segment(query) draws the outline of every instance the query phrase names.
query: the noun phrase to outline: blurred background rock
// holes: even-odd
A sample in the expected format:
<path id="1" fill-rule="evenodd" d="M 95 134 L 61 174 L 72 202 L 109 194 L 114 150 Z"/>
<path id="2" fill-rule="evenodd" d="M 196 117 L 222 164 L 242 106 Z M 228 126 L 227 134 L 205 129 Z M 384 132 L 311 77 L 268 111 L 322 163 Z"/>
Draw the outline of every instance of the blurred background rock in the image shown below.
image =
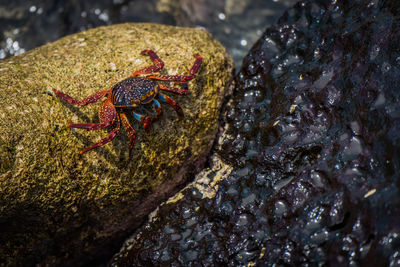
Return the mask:
<path id="1" fill-rule="evenodd" d="M 86 1 L 72 0 L 0 0 L 0 59 L 19 54 L 51 41 L 56 40 L 63 36 L 98 26 L 127 22 L 151 22 L 171 25 L 203 28 L 209 32 L 226 47 L 233 58 L 238 69 L 243 58 L 252 45 L 262 34 L 265 28 L 276 22 L 285 10 L 297 2 L 296 0 L 171 0 L 90 0 Z"/>

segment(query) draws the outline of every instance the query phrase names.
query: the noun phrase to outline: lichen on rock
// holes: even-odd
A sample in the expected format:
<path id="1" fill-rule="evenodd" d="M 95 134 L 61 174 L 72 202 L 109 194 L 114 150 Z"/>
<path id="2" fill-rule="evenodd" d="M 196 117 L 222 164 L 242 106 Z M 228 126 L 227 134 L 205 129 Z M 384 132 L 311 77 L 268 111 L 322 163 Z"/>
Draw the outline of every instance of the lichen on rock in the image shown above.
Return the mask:
<path id="1" fill-rule="evenodd" d="M 216 134 L 218 125 L 217 120 L 223 97 L 231 78 L 232 61 L 222 46 L 203 30 L 150 24 L 121 24 L 107 27 L 100 27 L 66 37 L 0 63 L 0 204 L 0 223 L 2 231 L 0 238 L 0 264 L 83 264 L 112 251 L 125 235 L 140 224 L 150 211 L 184 185 L 203 166 Z M 123 130 L 111 143 L 80 156 L 79 151 L 106 136 L 107 131 L 87 131 L 80 129 L 72 130 L 67 126 L 67 122 L 82 123 L 98 122 L 98 104 L 81 107 L 75 107 L 57 98 L 52 92 L 53 88 L 80 99 L 101 90 L 109 88 L 136 70 L 152 64 L 149 58 L 140 54 L 143 49 L 153 49 L 165 63 L 163 74 L 187 74 L 195 59 L 194 54 L 199 53 L 203 58 L 203 63 L 197 77 L 189 83 L 190 94 L 186 96 L 168 94 L 179 103 L 186 115 L 181 121 L 171 106 L 163 105 L 164 116 L 152 125 L 150 133 L 146 134 L 142 126 L 132 120 L 137 136 L 132 158 L 128 160 L 129 139 Z M 152 112 L 151 108 L 143 107 L 142 112 Z"/>

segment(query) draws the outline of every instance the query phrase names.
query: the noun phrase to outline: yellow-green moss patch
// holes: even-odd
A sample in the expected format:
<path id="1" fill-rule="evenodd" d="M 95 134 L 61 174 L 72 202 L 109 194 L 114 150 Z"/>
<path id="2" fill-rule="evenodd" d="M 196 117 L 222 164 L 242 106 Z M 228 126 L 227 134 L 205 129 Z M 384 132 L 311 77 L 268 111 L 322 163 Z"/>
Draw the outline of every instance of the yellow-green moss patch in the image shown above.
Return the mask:
<path id="1" fill-rule="evenodd" d="M 151 24 L 122 24 L 94 29 L 72 35 L 15 57 L 0 62 L 0 204 L 0 222 L 2 229 L 0 256 L 7 264 L 52 264 L 88 262 L 111 244 L 122 239 L 159 203 L 185 183 L 187 177 L 198 171 L 209 151 L 217 130 L 217 119 L 224 93 L 231 78 L 232 61 L 222 46 L 207 33 L 201 30 Z M 80 156 L 79 151 L 106 136 L 108 131 L 87 131 L 79 129 L 72 130 L 67 127 L 68 122 L 81 123 L 98 122 L 99 104 L 82 107 L 74 107 L 57 98 L 52 92 L 52 87 L 79 99 L 112 86 L 138 69 L 152 64 L 150 58 L 139 53 L 145 49 L 153 49 L 165 63 L 165 74 L 186 74 L 195 60 L 194 53 L 200 53 L 203 58 L 203 64 L 196 78 L 189 83 L 190 94 L 186 96 L 168 94 L 179 103 L 185 114 L 184 120 L 179 120 L 174 110 L 169 105 L 163 105 L 163 118 L 154 124 L 150 133 L 146 135 L 142 126 L 132 120 L 137 136 L 132 159 L 128 161 L 128 138 L 123 130 L 113 142 Z"/>

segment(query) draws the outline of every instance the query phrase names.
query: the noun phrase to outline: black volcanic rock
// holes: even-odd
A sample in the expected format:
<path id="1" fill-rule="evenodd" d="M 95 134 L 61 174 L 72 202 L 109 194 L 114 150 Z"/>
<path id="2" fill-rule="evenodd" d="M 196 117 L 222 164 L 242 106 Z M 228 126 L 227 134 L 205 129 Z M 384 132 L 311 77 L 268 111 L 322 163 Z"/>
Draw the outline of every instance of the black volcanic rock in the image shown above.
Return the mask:
<path id="1" fill-rule="evenodd" d="M 221 180 L 215 163 L 201 177 L 217 185 L 215 195 L 205 197 L 196 185 L 186 188 L 178 200 L 163 204 L 155 218 L 139 230 L 110 263 L 116 266 L 130 265 L 139 266 L 152 265 L 216 266 L 269 266 L 273 264 L 295 266 L 313 266 L 317 264 L 328 264 L 334 266 L 398 266 L 400 262 L 400 196 L 399 192 L 400 142 L 400 29 L 399 19 L 400 1 L 301 1 L 283 15 L 275 27 L 269 28 L 250 51 L 236 79 L 236 86 L 222 116 L 223 128 L 218 140 L 213 158 L 221 157 L 233 167 Z"/>

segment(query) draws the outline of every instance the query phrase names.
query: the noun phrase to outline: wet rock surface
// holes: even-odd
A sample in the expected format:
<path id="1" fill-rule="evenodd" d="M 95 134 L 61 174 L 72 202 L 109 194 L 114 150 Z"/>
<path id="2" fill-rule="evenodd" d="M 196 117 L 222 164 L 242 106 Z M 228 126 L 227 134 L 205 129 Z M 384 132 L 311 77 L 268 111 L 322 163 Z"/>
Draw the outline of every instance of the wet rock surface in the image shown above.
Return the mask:
<path id="1" fill-rule="evenodd" d="M 399 178 L 400 124 L 400 43 L 398 14 L 400 7 L 398 1 L 301 1 L 282 16 L 277 25 L 268 29 L 245 58 L 242 69 L 236 77 L 236 88 L 222 115 L 223 123 L 210 167 L 196 177 L 196 183 L 183 190 L 178 197 L 161 206 L 152 219 L 136 232 L 110 263 L 114 266 L 147 266 L 151 265 L 198 266 L 269 266 L 273 264 L 293 266 L 313 266 L 319 264 L 329 264 L 335 266 L 398 266 L 400 262 Z"/>
<path id="2" fill-rule="evenodd" d="M 225 92 L 232 77 L 233 64 L 222 45 L 203 30 L 151 24 L 122 24 L 106 27 L 101 27 L 69 36 L 26 53 L 0 62 L 0 265 L 11 266 L 15 265 L 26 266 L 40 265 L 63 266 L 93 264 L 109 259 L 123 241 L 161 202 L 181 189 L 189 179 L 202 169 L 218 130 L 217 122 Z M 187 74 L 195 61 L 194 54 L 199 53 L 203 58 L 203 63 L 195 79 L 188 83 L 189 94 L 185 96 L 165 92 L 181 105 L 185 117 L 180 119 L 172 107 L 162 102 L 163 116 L 153 124 L 150 132 L 146 135 L 142 125 L 135 121 L 132 114 L 126 114 L 137 134 L 136 141 L 130 161 L 128 157 L 129 139 L 123 129 L 111 143 L 81 155 L 77 152 L 109 135 L 106 130 L 89 131 L 69 128 L 67 122 L 82 123 L 98 123 L 99 103 L 82 107 L 72 106 L 54 95 L 53 88 L 80 99 L 111 87 L 137 70 L 153 64 L 149 57 L 139 53 L 146 49 L 153 49 L 165 63 L 162 74 L 177 75 Z M 151 116 L 156 115 L 151 106 L 137 108 L 137 112 Z"/>

